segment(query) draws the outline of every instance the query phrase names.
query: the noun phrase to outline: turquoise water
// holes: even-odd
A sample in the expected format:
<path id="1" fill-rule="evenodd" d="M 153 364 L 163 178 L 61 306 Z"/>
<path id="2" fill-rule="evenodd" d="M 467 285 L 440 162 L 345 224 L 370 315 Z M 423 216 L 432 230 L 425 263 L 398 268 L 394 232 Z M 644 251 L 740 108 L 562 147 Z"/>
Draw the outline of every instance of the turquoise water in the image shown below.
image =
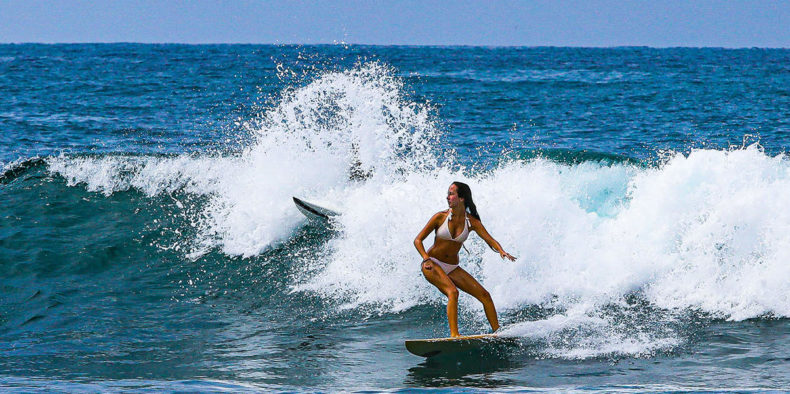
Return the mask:
<path id="1" fill-rule="evenodd" d="M 605 390 L 788 389 L 790 215 L 784 203 L 790 199 L 790 50 L 510 48 L 220 45 L 212 46 L 114 44 L 110 45 L 0 45 L 0 239 L 0 388 L 21 390 L 314 391 L 434 388 Z M 485 226 L 518 261 L 507 264 L 472 235 L 460 263 L 491 292 L 507 334 L 519 337 L 518 347 L 426 360 L 405 352 L 404 338 L 447 336 L 443 297 L 421 277 L 412 239 L 432 214 L 445 208 L 445 189 L 454 179 L 470 183 Z M 292 205 L 294 195 L 344 213 L 328 227 L 307 222 Z M 460 332 L 470 334 L 488 330 L 480 305 L 469 296 L 460 297 Z"/>

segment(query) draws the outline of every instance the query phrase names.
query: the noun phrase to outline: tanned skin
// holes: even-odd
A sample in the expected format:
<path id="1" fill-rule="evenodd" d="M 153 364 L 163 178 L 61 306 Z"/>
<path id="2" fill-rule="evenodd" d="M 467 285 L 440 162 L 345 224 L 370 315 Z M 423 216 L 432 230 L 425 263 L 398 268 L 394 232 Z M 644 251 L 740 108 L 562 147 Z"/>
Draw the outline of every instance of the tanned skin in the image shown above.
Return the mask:
<path id="1" fill-rule="evenodd" d="M 445 263 L 457 265 L 459 261 L 458 256 L 462 244 L 454 241 L 435 238 L 432 246 L 426 252 L 423 242 L 429 234 L 436 231 L 444 222 L 449 212 L 443 211 L 435 214 L 428 222 L 414 240 L 414 244 L 423 259 L 422 272 L 426 279 L 448 297 L 447 314 L 452 338 L 460 336 L 458 329 L 458 303 L 459 289 L 473 296 L 483 304 L 484 311 L 494 333 L 500 328 L 494 304 L 488 291 L 468 273 L 460 267 L 454 269 L 448 275 L 428 258 L 433 257 Z M 463 230 L 466 216 L 464 200 L 458 196 L 456 185 L 451 185 L 448 190 L 447 199 L 452 215 L 448 225 L 452 237 L 456 238 Z M 474 231 L 494 250 L 503 257 L 515 262 L 515 258 L 503 250 L 501 246 L 487 231 L 480 220 L 468 215 L 470 226 L 469 230 Z"/>

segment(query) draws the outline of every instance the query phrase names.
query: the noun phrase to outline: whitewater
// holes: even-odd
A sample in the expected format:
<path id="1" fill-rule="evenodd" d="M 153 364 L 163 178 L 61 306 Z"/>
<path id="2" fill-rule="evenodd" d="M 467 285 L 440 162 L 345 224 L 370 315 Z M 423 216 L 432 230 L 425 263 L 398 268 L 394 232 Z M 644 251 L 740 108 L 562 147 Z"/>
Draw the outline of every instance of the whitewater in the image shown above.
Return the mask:
<path id="1" fill-rule="evenodd" d="M 747 331 L 752 323 L 785 325 L 790 313 L 790 213 L 785 206 L 790 197 L 790 158 L 772 142 L 779 137 L 735 131 L 727 144 L 690 144 L 629 156 L 621 149 L 591 153 L 582 142 L 575 148 L 527 144 L 510 136 L 463 140 L 443 115 L 450 103 L 425 99 L 413 86 L 440 78 L 467 84 L 552 84 L 560 92 L 580 84 L 608 90 L 612 84 L 643 84 L 655 71 L 534 70 L 513 78 L 513 71 L 412 71 L 424 79 L 415 80 L 382 58 L 319 70 L 289 81 L 286 64 L 271 66 L 282 82 L 265 100 L 250 106 L 250 114 L 233 118 L 234 130 L 221 144 L 186 152 L 125 151 L 120 144 L 107 151 L 62 151 L 4 161 L 1 179 L 7 201 L 30 202 L 29 190 L 38 190 L 75 217 L 94 211 L 106 221 L 118 215 L 140 217 L 112 231 L 138 233 L 132 242 L 148 260 L 118 268 L 141 278 L 129 290 L 144 298 L 146 282 L 164 292 L 153 301 L 157 309 L 180 304 L 176 325 L 189 325 L 189 304 L 225 323 L 229 329 L 205 329 L 227 339 L 230 351 L 215 349 L 205 353 L 226 371 L 218 379 L 237 389 L 366 388 L 460 385 L 470 373 L 535 375 L 528 360 L 554 363 L 547 369 L 606 368 L 607 363 L 692 360 L 708 334 L 722 328 Z M 504 261 L 474 234 L 460 255 L 461 265 L 491 292 L 506 334 L 518 337 L 520 346 L 483 367 L 466 358 L 461 368 L 423 363 L 402 382 L 395 373 L 370 382 L 362 378 L 373 362 L 401 349 L 406 336 L 446 336 L 445 298 L 421 276 L 412 240 L 433 214 L 446 208 L 445 191 L 453 180 L 470 184 L 485 228 L 518 260 Z M 281 360 L 279 335 L 301 337 L 308 371 L 329 369 L 330 385 L 280 375 L 276 368 L 259 375 L 233 372 L 242 360 Z M 15 317 L 33 287 L 47 296 L 46 286 L 18 264 L 35 264 L 36 258 L 19 257 L 4 274 L 18 294 L 5 314 L 7 349 L 27 327 L 47 321 L 47 313 L 29 323 L 28 317 Z M 461 295 L 461 333 L 483 332 L 488 328 L 480 304 L 469 295 Z M 341 212 L 327 224 L 311 223 L 294 207 L 294 196 Z M 360 374 L 348 377 L 323 363 L 340 355 L 325 353 L 337 334 L 354 355 L 344 362 Z M 697 383 L 668 379 L 670 367 L 658 370 L 656 379 L 639 388 L 691 388 Z M 784 387 L 786 377 L 768 383 L 749 381 L 748 375 L 733 388 Z M 403 353 L 383 364 L 397 369 L 422 362 Z M 189 390 L 182 380 L 168 382 L 151 373 L 155 388 Z M 541 378 L 537 387 L 578 388 L 572 381 Z M 123 247 L 94 271 L 114 275 L 114 256 L 126 256 Z M 25 231 L 26 226 L 4 225 L 5 239 Z M 449 369 L 454 371 L 447 382 L 426 378 Z M 535 387 L 503 378 L 502 388 Z M 82 275 L 82 268 L 63 268 L 64 278 Z M 169 348 L 149 327 L 143 336 Z M 612 388 L 603 378 L 590 381 L 595 387 Z M 70 297 L 59 293 L 51 296 L 67 306 Z M 490 125 L 471 125 L 484 137 Z M 74 231 L 74 224 L 42 234 Z M 381 335 L 371 328 L 388 325 Z M 749 350 L 744 338 L 735 342 Z M 249 350 L 258 344 L 269 350 Z M 219 389 L 209 384 L 195 389 Z"/>
<path id="2" fill-rule="evenodd" d="M 416 233 L 433 213 L 441 210 L 446 187 L 455 179 L 472 184 L 488 229 L 519 258 L 514 264 L 503 260 L 476 237 L 462 264 L 489 289 L 501 310 L 516 310 L 534 304 L 567 310 L 559 315 L 564 322 L 543 333 L 601 323 L 599 309 L 637 293 L 656 307 L 673 311 L 698 310 L 723 319 L 740 320 L 765 316 L 788 317 L 790 278 L 790 214 L 781 202 L 790 200 L 790 167 L 784 155 L 767 156 L 757 144 L 722 151 L 699 149 L 686 154 L 668 153 L 659 165 L 650 167 L 590 162 L 569 165 L 542 158 L 519 160 L 503 158 L 489 171 L 459 167 L 449 152 L 442 152 L 431 144 L 442 136 L 429 118 L 430 108 L 403 101 L 400 84 L 384 66 L 374 63 L 344 72 L 326 74 L 304 87 L 285 92 L 280 104 L 245 125 L 257 134 L 257 140 L 238 157 L 110 158 L 73 158 L 61 156 L 47 161 L 49 172 L 63 177 L 72 185 L 108 195 L 133 188 L 151 196 L 178 191 L 209 198 L 207 204 L 190 216 L 190 225 L 201 228 L 197 237 L 189 241 L 184 256 L 193 259 L 215 247 L 227 255 L 254 256 L 287 240 L 299 227 L 309 225 L 292 204 L 292 195 L 320 202 L 343 213 L 332 225 L 338 233 L 317 252 L 320 257 L 293 261 L 315 274 L 308 280 L 295 282 L 291 291 L 310 291 L 343 301 L 342 308 L 371 307 L 381 312 L 395 313 L 428 302 L 441 302 L 434 289 L 416 274 L 419 257 L 410 245 Z M 640 347 L 628 342 L 623 349 L 612 349 L 608 343 L 592 355 L 617 351 L 642 353 L 655 343 L 649 342 Z M 531 335 L 535 322 L 517 322 L 507 333 Z M 365 180 L 350 179 L 350 167 L 356 164 L 371 175 Z M 672 338 L 663 338 L 658 345 L 673 344 Z M 467 299 L 464 306 L 478 308 Z"/>

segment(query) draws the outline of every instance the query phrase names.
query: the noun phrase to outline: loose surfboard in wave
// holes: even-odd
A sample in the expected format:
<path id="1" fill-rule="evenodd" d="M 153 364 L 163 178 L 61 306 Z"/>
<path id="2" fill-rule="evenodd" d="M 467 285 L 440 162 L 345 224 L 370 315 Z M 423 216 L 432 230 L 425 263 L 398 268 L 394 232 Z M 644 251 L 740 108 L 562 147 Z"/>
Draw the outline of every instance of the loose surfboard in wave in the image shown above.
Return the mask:
<path id="1" fill-rule="evenodd" d="M 293 196 L 293 200 L 296 206 L 302 214 L 304 214 L 308 219 L 312 220 L 323 221 L 327 221 L 333 217 L 339 215 L 339 213 L 333 210 L 326 208 L 320 206 L 303 200 Z"/>

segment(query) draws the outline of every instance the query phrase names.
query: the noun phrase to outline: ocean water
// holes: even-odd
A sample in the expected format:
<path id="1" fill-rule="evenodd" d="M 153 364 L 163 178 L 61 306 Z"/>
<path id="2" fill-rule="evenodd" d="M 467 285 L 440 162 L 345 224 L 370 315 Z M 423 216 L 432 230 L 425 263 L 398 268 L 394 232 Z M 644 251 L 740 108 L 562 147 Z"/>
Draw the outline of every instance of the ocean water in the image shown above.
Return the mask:
<path id="1" fill-rule="evenodd" d="M 0 387 L 5 391 L 293 391 L 437 389 L 633 391 L 790 389 L 790 106 L 790 49 L 527 48 L 102 44 L 98 45 L 0 45 Z M 427 360 L 407 353 L 404 339 L 448 335 L 443 296 L 422 278 L 412 240 L 432 214 L 446 208 L 445 189 L 454 180 L 470 183 L 483 223 L 517 262 L 503 261 L 472 234 L 460 263 L 491 292 L 506 334 L 518 337 L 518 346 Z M 462 334 L 488 331 L 480 303 L 464 294 L 459 302 Z M 342 212 L 329 226 L 309 222 L 293 206 L 292 195 Z"/>

